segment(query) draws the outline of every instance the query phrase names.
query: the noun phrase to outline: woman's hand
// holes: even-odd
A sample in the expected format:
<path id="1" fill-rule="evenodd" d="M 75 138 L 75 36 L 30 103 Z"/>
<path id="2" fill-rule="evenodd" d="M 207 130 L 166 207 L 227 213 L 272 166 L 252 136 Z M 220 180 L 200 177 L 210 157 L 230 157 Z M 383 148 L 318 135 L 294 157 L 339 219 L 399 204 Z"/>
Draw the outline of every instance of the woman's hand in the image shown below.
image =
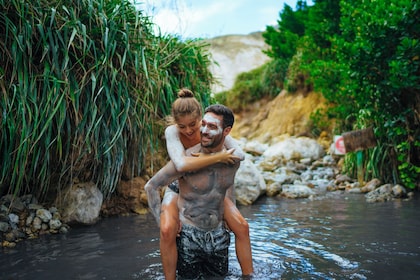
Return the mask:
<path id="1" fill-rule="evenodd" d="M 195 157 L 211 157 L 214 159 L 214 163 L 218 163 L 233 164 L 236 162 L 241 160 L 242 159 L 232 154 L 235 150 L 233 147 L 232 149 L 226 150 L 224 150 L 220 152 L 211 154 L 197 153 L 192 153 L 191 155 Z"/>

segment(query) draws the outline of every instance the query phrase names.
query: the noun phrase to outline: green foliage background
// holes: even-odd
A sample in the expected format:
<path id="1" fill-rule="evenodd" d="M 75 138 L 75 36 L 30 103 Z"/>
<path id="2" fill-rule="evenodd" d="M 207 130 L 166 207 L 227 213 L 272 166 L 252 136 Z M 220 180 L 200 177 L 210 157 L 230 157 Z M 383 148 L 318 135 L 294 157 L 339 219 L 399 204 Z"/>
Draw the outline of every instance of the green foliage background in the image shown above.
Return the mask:
<path id="1" fill-rule="evenodd" d="M 283 70 L 279 71 L 284 87 L 290 92 L 315 90 L 322 93 L 329 103 L 329 111 L 315 113 L 313 117 L 316 126 L 323 127 L 318 121 L 326 122 L 324 116 L 332 120 L 337 126 L 332 133 L 338 134 L 373 126 L 378 145 L 374 148 L 363 150 L 363 167 L 366 171 L 364 180 L 378 178 L 387 183 L 399 183 L 410 188 L 420 188 L 420 20 L 419 2 L 407 0 L 364 1 L 356 0 L 315 0 L 313 6 L 308 6 L 306 1 L 298 1 L 295 10 L 286 4 L 280 13 L 277 26 L 267 26 L 263 36 L 270 49 L 266 52 Z M 253 77 L 248 74 L 239 76 L 232 90 L 224 95 L 236 97 L 225 100 L 230 107 L 239 108 L 251 100 L 247 93 L 251 88 L 255 99 L 276 91 L 264 91 L 260 85 L 263 74 L 256 72 Z M 345 155 L 345 172 L 355 177 L 359 167 L 354 151 Z M 279 77 L 272 76 L 264 79 L 278 82 Z"/>
<path id="2" fill-rule="evenodd" d="M 167 114 L 179 88 L 187 87 L 193 90 L 204 106 L 209 104 L 211 74 L 208 70 L 209 58 L 198 41 L 182 41 L 175 37 L 154 35 L 153 24 L 127 0 L 35 0 L 31 1 L 9 0 L 0 0 L 0 153 L 1 157 L 0 180 L 0 195 L 31 193 L 46 199 L 49 193 L 57 192 L 74 180 L 95 181 L 105 196 L 112 195 L 121 177 L 132 177 L 140 174 L 154 161 L 146 162 L 146 155 L 155 153 L 162 131 L 159 121 Z"/>
<path id="3" fill-rule="evenodd" d="M 153 167 L 153 160 L 148 161 L 145 156 L 155 154 L 163 128 L 159 121 L 167 114 L 179 88 L 187 87 L 193 90 L 204 106 L 210 103 L 210 84 L 214 81 L 208 69 L 210 59 L 199 40 L 183 41 L 176 37 L 153 33 L 153 23 L 127 0 L 61 0 L 45 1 L 0 0 L 0 155 L 0 195 L 31 193 L 43 199 L 52 192 L 58 192 L 74 180 L 93 180 L 107 197 L 111 195 L 120 179 L 140 175 L 147 167 Z M 339 133 L 372 126 L 379 144 L 374 148 L 364 150 L 365 180 L 376 177 L 385 182 L 400 183 L 410 188 L 418 188 L 420 183 L 420 82 L 419 2 L 407 0 L 365 1 L 351 0 L 316 0 L 311 7 L 299 0 L 295 10 L 286 5 L 279 15 L 278 27 L 268 26 L 263 36 L 271 48 L 267 53 L 274 60 L 260 68 L 239 76 L 233 89 L 227 94 L 217 96 L 221 102 L 238 109 L 258 99 L 275 96 L 285 87 L 289 92 L 314 89 L 322 94 L 331 104 L 325 116 L 335 120 L 337 126 L 334 132 Z M 345 171 L 355 176 L 357 169 L 355 152 L 345 155 Z M 318 112 L 313 120 L 325 120 L 322 116 L 325 112 Z"/>

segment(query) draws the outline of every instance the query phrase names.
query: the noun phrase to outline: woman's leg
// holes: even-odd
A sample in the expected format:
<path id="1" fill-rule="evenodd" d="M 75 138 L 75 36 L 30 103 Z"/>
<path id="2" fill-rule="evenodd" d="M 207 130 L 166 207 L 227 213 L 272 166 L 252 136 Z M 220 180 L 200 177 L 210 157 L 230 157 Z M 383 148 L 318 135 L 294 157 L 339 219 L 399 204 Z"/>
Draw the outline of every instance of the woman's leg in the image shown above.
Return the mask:
<path id="1" fill-rule="evenodd" d="M 229 198 L 225 198 L 224 203 L 224 218 L 229 228 L 234 232 L 235 236 L 235 244 L 236 254 L 242 270 L 242 275 L 249 275 L 253 273 L 253 266 L 251 248 L 249 232 L 249 227 L 248 223 L 241 214 L 234 203 Z"/>
<path id="2" fill-rule="evenodd" d="M 176 272 L 178 253 L 177 254 L 176 238 L 179 231 L 179 214 L 177 204 L 178 194 L 167 187 L 162 202 L 160 218 L 160 249 L 161 257 L 163 268 L 164 275 L 166 280 L 176 280 Z"/>

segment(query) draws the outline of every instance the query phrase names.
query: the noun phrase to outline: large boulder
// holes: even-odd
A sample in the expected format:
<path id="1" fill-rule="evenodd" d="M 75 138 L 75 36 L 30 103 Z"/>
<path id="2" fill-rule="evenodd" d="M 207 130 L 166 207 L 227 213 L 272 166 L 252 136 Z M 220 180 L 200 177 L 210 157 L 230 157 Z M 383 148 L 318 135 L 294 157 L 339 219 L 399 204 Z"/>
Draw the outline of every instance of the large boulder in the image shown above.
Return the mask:
<path id="1" fill-rule="evenodd" d="M 84 183 L 74 183 L 69 187 L 60 195 L 58 197 L 56 203 L 62 210 L 62 218 L 65 223 L 72 224 L 83 224 L 87 225 L 94 224 L 98 220 L 103 200 L 103 195 L 94 182 L 86 182 Z"/>
<path id="2" fill-rule="evenodd" d="M 243 205 L 249 205 L 256 201 L 261 195 L 265 193 L 266 189 L 266 184 L 262 175 L 260 171 L 256 167 L 250 159 L 246 158 L 243 162 L 242 160 L 240 167 L 237 172 L 235 178 L 235 194 L 237 202 Z"/>
<path id="3" fill-rule="evenodd" d="M 297 161 L 304 159 L 308 159 L 312 161 L 319 159 L 326 153 L 323 148 L 316 140 L 306 137 L 289 137 L 267 148 L 263 154 L 264 159 L 262 165 L 283 165 L 288 161 L 292 160 Z"/>

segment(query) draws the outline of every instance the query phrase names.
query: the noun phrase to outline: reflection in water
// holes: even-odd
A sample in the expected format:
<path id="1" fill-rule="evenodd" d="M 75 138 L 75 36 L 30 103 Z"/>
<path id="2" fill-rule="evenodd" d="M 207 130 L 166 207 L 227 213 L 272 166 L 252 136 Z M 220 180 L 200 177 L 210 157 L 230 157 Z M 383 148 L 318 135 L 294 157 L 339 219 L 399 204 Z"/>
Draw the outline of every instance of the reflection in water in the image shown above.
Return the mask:
<path id="1" fill-rule="evenodd" d="M 416 234 L 420 228 L 420 200 L 403 201 L 369 204 L 364 201 L 363 195 L 341 195 L 329 193 L 326 197 L 310 200 L 290 200 L 279 198 L 263 198 L 253 205 L 239 208 L 250 224 L 255 274 L 256 279 L 416 279 L 420 272 L 420 242 Z M 163 279 L 159 250 L 158 229 L 151 215 L 126 217 L 108 218 L 94 226 L 73 228 L 65 235 L 44 236 L 38 239 L 22 241 L 15 248 L 9 249 L 4 248 L 0 254 L 0 279 Z M 232 244 L 229 251 L 230 265 L 229 275 L 223 279 L 240 279 L 241 272 L 236 257 L 232 237 Z"/>

